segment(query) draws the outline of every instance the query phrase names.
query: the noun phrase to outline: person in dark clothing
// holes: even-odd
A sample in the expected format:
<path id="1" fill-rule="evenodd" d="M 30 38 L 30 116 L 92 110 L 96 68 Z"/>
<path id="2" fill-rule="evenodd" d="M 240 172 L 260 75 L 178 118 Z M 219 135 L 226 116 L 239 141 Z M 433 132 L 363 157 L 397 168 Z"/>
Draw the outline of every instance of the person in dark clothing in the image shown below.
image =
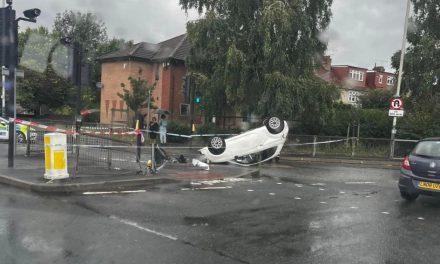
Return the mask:
<path id="1" fill-rule="evenodd" d="M 157 119 L 154 117 L 153 117 L 149 124 L 149 128 L 150 132 L 149 133 L 150 142 L 151 144 L 155 144 L 156 143 L 156 139 L 159 129 L 159 124 L 157 123 Z"/>

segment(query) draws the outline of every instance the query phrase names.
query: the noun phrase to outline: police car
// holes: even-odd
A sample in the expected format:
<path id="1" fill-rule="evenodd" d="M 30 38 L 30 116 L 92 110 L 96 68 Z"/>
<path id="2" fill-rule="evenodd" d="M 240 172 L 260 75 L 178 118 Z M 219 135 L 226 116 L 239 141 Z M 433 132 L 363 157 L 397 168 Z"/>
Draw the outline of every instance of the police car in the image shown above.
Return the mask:
<path id="1" fill-rule="evenodd" d="M 199 150 L 203 154 L 206 159 L 213 163 L 217 163 L 228 162 L 240 165 L 247 166 L 254 165 L 278 157 L 285 142 L 286 141 L 289 129 L 286 121 L 283 120 L 275 116 L 263 120 L 263 126 L 255 129 L 250 130 L 238 135 L 225 139 L 219 136 L 211 137 L 208 141 L 208 146 Z"/>
<path id="2" fill-rule="evenodd" d="M 27 141 L 27 136 L 29 127 L 24 125 L 18 124 L 16 124 L 16 139 L 17 143 L 26 143 Z M 7 119 L 0 117 L 0 140 L 8 140 L 9 138 L 9 122 Z M 30 135 L 30 137 L 31 141 L 36 139 L 37 135 L 34 129 L 31 128 Z"/>

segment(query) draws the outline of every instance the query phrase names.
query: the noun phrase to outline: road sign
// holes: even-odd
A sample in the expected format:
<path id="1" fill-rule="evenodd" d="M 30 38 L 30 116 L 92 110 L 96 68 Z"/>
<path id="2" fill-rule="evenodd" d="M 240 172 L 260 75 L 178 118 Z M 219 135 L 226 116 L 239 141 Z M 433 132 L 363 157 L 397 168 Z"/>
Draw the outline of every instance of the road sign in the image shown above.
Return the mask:
<path id="1" fill-rule="evenodd" d="M 390 110 L 402 110 L 403 108 L 403 103 L 402 99 L 398 98 L 393 98 L 392 100 L 391 98 L 390 105 Z"/>
<path id="2" fill-rule="evenodd" d="M 402 117 L 404 114 L 404 110 L 396 110 L 390 109 L 389 112 L 389 116 L 396 117 Z"/>

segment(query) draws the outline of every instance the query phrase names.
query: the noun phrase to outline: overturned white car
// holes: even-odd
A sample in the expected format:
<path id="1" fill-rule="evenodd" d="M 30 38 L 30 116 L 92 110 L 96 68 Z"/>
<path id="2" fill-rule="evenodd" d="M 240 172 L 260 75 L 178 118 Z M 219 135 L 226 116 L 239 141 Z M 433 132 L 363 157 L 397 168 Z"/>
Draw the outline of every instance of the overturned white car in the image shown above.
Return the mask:
<path id="1" fill-rule="evenodd" d="M 229 162 L 241 165 L 248 166 L 260 163 L 271 159 L 279 155 L 287 137 L 289 129 L 287 123 L 278 117 L 273 116 L 263 121 L 264 126 L 250 130 L 235 136 L 225 139 L 224 139 L 219 136 L 214 136 L 209 139 L 208 146 L 199 150 L 210 162 L 215 163 Z"/>

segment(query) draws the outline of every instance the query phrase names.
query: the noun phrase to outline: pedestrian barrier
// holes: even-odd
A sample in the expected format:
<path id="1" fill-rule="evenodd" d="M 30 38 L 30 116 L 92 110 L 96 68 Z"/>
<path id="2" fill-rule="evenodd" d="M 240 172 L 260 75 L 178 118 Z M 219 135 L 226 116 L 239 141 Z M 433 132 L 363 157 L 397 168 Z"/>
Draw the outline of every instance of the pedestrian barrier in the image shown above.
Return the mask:
<path id="1" fill-rule="evenodd" d="M 67 170 L 67 144 L 66 135 L 61 133 L 49 133 L 44 136 L 45 154 L 45 169 L 44 178 L 52 180 L 55 179 L 64 179 L 69 177 Z"/>

